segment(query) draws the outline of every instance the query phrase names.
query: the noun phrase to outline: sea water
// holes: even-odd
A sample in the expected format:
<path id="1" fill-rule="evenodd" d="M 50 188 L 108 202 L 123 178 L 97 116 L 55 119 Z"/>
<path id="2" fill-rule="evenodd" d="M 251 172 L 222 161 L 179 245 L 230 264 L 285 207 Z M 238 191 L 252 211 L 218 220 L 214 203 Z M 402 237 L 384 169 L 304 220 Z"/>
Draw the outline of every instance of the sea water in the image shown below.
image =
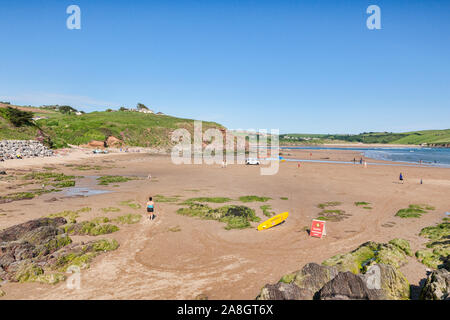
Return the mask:
<path id="1" fill-rule="evenodd" d="M 420 163 L 435 166 L 446 167 L 450 167 L 450 148 L 426 148 L 422 147 L 410 148 L 407 147 L 403 148 L 395 147 L 397 148 L 385 147 L 280 147 L 280 149 L 294 149 L 317 150 L 344 150 L 359 151 L 365 157 L 373 159 L 397 162 L 402 162 L 420 164 Z"/>

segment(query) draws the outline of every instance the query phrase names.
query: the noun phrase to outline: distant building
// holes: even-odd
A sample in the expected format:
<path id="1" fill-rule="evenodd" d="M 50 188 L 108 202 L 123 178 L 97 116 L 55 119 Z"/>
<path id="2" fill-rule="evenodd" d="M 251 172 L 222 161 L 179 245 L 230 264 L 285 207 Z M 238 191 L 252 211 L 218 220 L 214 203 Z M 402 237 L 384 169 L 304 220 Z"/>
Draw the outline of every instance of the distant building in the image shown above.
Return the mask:
<path id="1" fill-rule="evenodd" d="M 130 109 L 129 111 L 142 113 L 149 114 L 154 114 L 154 111 L 153 111 L 149 109 L 145 109 L 141 108 L 142 109 Z"/>
<path id="2" fill-rule="evenodd" d="M 149 114 L 154 114 L 154 112 L 152 110 L 148 109 L 140 109 L 137 111 L 142 113 Z"/>
<path id="3" fill-rule="evenodd" d="M 36 116 L 31 119 L 35 121 L 43 119 L 48 119 L 48 117 L 40 116 Z"/>

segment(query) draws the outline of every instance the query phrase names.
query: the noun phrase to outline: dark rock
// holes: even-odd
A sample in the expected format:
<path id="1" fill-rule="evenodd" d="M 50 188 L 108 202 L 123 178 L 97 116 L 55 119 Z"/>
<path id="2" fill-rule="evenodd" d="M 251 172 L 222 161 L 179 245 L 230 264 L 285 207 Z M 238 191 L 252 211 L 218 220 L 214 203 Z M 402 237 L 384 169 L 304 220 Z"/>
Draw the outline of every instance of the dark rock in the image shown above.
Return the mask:
<path id="1" fill-rule="evenodd" d="M 369 289 L 361 277 L 351 272 L 340 272 L 337 276 L 326 284 L 324 286 L 319 292 L 318 295 L 320 300 L 380 300 L 381 298 L 376 290 Z"/>
<path id="2" fill-rule="evenodd" d="M 0 231 L 0 242 L 16 241 L 29 232 L 40 227 L 47 226 L 51 226 L 56 227 L 61 226 L 67 223 L 66 219 L 60 217 L 55 218 L 42 218 L 30 221 L 17 225 L 11 227 Z"/>
<path id="3" fill-rule="evenodd" d="M 363 275 L 359 275 L 369 289 L 373 289 L 376 290 L 379 296 L 386 300 L 406 300 L 410 298 L 410 286 L 405 276 L 396 268 L 390 265 L 378 264 L 374 264 L 369 266 L 365 274 Z"/>
<path id="4" fill-rule="evenodd" d="M 289 274 L 282 277 L 279 283 L 272 285 L 268 284 L 262 289 L 260 294 L 257 299 L 264 300 L 312 300 L 317 293 L 324 285 L 335 277 L 338 273 L 337 268 L 319 265 L 315 263 L 308 263 L 300 270 L 294 273 Z"/>
<path id="5" fill-rule="evenodd" d="M 307 289 L 314 293 L 320 290 L 324 285 L 335 277 L 338 273 L 337 267 L 332 267 L 320 265 L 315 263 L 308 263 L 299 271 L 295 275 L 293 282 L 295 284 L 300 288 Z"/>
<path id="6" fill-rule="evenodd" d="M 273 285 L 269 284 L 263 287 L 260 294 L 256 299 L 259 300 L 312 300 L 314 293 L 313 291 L 299 287 L 293 283 L 286 284 L 288 283 L 279 282 L 279 283 Z"/>
<path id="7" fill-rule="evenodd" d="M 440 269 L 432 272 L 428 276 L 425 284 L 422 290 L 420 298 L 424 300 L 450 300 L 450 272 L 445 269 Z"/>
<path id="8" fill-rule="evenodd" d="M 20 239 L 23 241 L 30 243 L 34 245 L 37 245 L 45 243 L 52 239 L 57 235 L 62 233 L 62 229 L 60 229 L 54 226 L 50 225 L 51 226 L 47 225 L 45 226 L 39 227 L 30 231 L 30 232 L 25 233 Z"/>

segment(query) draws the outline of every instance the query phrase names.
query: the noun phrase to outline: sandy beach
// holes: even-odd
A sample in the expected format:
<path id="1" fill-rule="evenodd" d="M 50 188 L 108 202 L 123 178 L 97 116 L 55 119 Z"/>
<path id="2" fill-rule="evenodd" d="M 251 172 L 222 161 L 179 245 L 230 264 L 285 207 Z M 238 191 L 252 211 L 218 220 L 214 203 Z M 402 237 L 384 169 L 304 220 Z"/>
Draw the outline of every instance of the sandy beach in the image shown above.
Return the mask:
<path id="1" fill-rule="evenodd" d="M 92 211 L 82 214 L 80 221 L 106 215 L 101 208 L 118 207 L 122 211 L 106 213 L 112 217 L 128 213 L 145 213 L 144 209 L 135 209 L 121 205 L 121 201 L 134 200 L 144 206 L 150 195 L 179 196 L 181 200 L 196 197 L 228 197 L 234 199 L 230 204 L 242 204 L 236 199 L 249 194 L 272 198 L 267 203 L 253 202 L 244 204 L 254 209 L 262 221 L 266 219 L 259 206 L 269 204 L 276 213 L 287 211 L 291 214 L 286 222 L 274 228 L 260 232 L 256 230 L 257 222 L 251 228 L 240 230 L 224 230 L 224 223 L 179 215 L 175 212 L 181 205 L 174 203 L 156 203 L 156 219 L 152 221 L 143 218 L 139 224 L 120 226 L 120 230 L 107 236 L 117 240 L 121 246 L 116 250 L 99 256 L 81 275 L 81 290 L 68 289 L 64 282 L 54 285 L 34 283 L 4 283 L 1 288 L 8 294 L 0 299 L 193 299 L 204 294 L 210 299 L 254 299 L 265 284 L 277 282 L 282 275 L 299 269 L 308 262 L 320 263 L 333 255 L 350 251 L 366 241 L 386 242 L 394 238 L 403 238 L 409 241 L 413 250 L 417 250 L 428 240 L 418 235 L 422 228 L 440 222 L 450 208 L 450 170 L 444 168 L 376 165 L 365 167 L 359 164 L 311 163 L 284 162 L 275 176 L 261 176 L 259 166 L 231 165 L 222 169 L 220 165 L 174 165 L 169 156 L 138 153 L 96 155 L 80 150 L 70 155 L 43 159 L 9 160 L 1 165 L 8 173 L 50 170 L 85 177 L 77 179 L 77 186 L 112 192 L 84 197 L 72 197 L 62 192 L 45 194 L 32 199 L 0 204 L 0 229 L 58 212 L 90 207 Z M 316 205 L 330 201 L 339 201 L 349 218 L 336 222 L 327 222 L 327 236 L 322 239 L 309 237 L 305 229 L 321 210 Z M 360 158 L 359 152 L 336 150 L 283 150 L 283 155 L 288 158 L 340 161 L 349 161 Z M 409 263 L 401 269 L 411 284 L 417 286 L 426 276 L 426 267 L 411 256 Z M 431 204 L 435 209 L 419 218 L 405 219 L 394 216 L 398 210 L 419 203 Z M 140 179 L 121 183 L 117 186 L 97 186 L 95 178 L 102 175 L 134 176 Z M 0 195 L 25 190 L 27 186 L 18 186 L 16 181 L 1 180 Z M 359 201 L 369 202 L 374 209 L 368 211 L 353 204 Z M 71 165 L 100 166 L 96 170 L 82 171 Z M 397 182 L 400 171 L 405 176 L 404 185 Z M 90 238 L 73 236 L 75 241 Z"/>

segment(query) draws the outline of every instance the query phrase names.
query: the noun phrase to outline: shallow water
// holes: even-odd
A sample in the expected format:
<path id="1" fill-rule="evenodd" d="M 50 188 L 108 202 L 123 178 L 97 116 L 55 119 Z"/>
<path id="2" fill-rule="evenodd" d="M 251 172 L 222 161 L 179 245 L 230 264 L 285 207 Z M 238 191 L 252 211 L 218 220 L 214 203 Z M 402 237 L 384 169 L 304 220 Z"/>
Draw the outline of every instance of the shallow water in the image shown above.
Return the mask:
<path id="1" fill-rule="evenodd" d="M 369 147 L 280 147 L 280 149 L 293 149 L 316 150 L 343 150 L 360 151 L 365 157 L 377 160 L 412 163 L 417 164 L 422 164 L 441 167 L 450 167 L 450 148 L 420 148 L 422 147 L 409 148 Z"/>
<path id="2" fill-rule="evenodd" d="M 93 189 L 85 187 L 86 188 L 80 187 L 72 187 L 64 190 L 63 193 L 66 196 L 72 197 L 79 196 L 90 196 L 108 193 L 111 193 L 112 191 L 105 190 Z"/>
<path id="3" fill-rule="evenodd" d="M 101 189 L 97 189 L 97 179 L 100 176 L 84 176 L 81 180 L 77 181 L 77 187 L 70 187 L 63 190 L 62 192 L 65 196 L 72 197 L 82 196 L 86 197 L 91 196 L 113 192 L 113 191 Z"/>

